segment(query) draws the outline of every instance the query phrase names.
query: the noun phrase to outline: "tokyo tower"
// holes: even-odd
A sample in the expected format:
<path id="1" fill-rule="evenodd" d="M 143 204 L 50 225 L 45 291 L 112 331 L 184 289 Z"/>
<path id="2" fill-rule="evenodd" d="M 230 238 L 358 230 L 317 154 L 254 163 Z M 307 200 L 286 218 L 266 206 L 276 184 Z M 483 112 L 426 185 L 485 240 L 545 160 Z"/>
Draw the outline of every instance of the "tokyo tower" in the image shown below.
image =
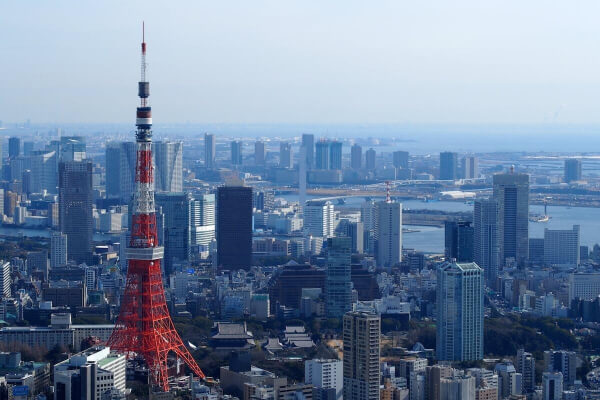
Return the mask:
<path id="1" fill-rule="evenodd" d="M 177 357 L 183 360 L 194 373 L 201 378 L 205 377 L 176 331 L 167 307 L 160 265 L 165 250 L 158 243 L 154 197 L 154 184 L 151 148 L 152 140 L 152 128 L 151 108 L 148 103 L 149 91 L 149 83 L 146 79 L 146 47 L 145 38 L 143 33 L 141 64 L 141 78 L 138 84 L 138 95 L 140 99 L 140 105 L 137 110 L 135 191 L 133 205 L 130 242 L 126 252 L 128 261 L 127 280 L 120 311 L 113 331 L 107 345 L 130 356 L 141 356 L 149 368 L 152 384 L 165 391 L 169 390 L 167 363 L 167 356 L 171 352 Z"/>

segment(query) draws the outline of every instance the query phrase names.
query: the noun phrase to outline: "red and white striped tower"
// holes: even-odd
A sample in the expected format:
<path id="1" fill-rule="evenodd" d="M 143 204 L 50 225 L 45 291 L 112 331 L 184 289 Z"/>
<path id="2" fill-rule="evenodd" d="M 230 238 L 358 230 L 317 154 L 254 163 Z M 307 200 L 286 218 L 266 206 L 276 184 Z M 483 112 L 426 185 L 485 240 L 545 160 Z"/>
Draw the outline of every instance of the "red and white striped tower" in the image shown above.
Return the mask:
<path id="1" fill-rule="evenodd" d="M 144 37 L 142 44 L 141 79 L 138 85 L 138 95 L 141 101 L 137 110 L 136 127 L 137 156 L 135 177 L 136 189 L 134 195 L 130 244 L 126 252 L 128 261 L 127 280 L 120 311 L 115 327 L 107 345 L 114 349 L 125 353 L 130 357 L 143 357 L 150 371 L 152 383 L 165 391 L 169 389 L 167 365 L 167 357 L 170 352 L 184 361 L 195 374 L 204 379 L 204 375 L 176 332 L 167 307 L 160 265 L 165 250 L 158 243 L 154 197 L 154 185 L 151 146 L 152 140 L 152 127 L 151 108 L 148 103 L 149 91 L 149 83 L 146 79 L 146 45 Z"/>

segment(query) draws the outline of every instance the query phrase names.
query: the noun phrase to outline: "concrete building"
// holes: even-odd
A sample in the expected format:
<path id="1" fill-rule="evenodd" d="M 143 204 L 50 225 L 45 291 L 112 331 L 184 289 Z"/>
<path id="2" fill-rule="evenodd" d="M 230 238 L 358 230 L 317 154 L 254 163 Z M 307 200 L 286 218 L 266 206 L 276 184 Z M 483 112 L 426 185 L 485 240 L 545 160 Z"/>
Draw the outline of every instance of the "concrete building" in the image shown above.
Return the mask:
<path id="1" fill-rule="evenodd" d="M 352 288 L 351 265 L 351 239 L 347 237 L 334 237 L 328 239 L 327 252 L 327 266 L 325 288 L 326 312 L 328 316 L 334 318 L 345 313 L 352 308 Z"/>
<path id="2" fill-rule="evenodd" d="M 376 169 L 376 151 L 371 148 L 365 152 L 365 165 L 366 169 L 371 171 Z"/>
<path id="3" fill-rule="evenodd" d="M 136 143 L 132 142 L 111 142 L 107 144 L 106 151 L 106 193 L 108 198 L 120 199 L 123 203 L 128 203 L 131 201 L 135 188 Z"/>
<path id="4" fill-rule="evenodd" d="M 280 161 L 279 166 L 282 168 L 288 168 L 288 169 L 293 167 L 293 156 L 292 147 L 291 143 L 287 142 L 281 142 L 280 145 Z"/>
<path id="5" fill-rule="evenodd" d="M 330 152 L 329 161 L 329 169 L 334 170 L 342 170 L 342 142 L 332 141 L 329 147 Z"/>
<path id="6" fill-rule="evenodd" d="M 0 289 L 1 299 L 10 298 L 12 294 L 11 291 L 11 284 L 12 280 L 11 277 L 11 273 L 10 262 L 6 261 L 0 261 Z"/>
<path id="7" fill-rule="evenodd" d="M 548 351 L 544 351 L 544 371 L 549 372 L 557 372 L 561 373 L 563 380 L 563 385 L 565 388 L 569 388 L 573 386 L 576 379 L 577 359 L 577 355 L 575 352 L 567 351 L 562 351 L 550 350 Z"/>
<path id="8" fill-rule="evenodd" d="M 440 399 L 441 395 L 441 383 L 442 379 L 451 378 L 454 374 L 454 370 L 449 366 L 435 365 L 425 367 L 425 371 L 424 375 L 425 381 L 425 388 L 423 400 L 428 399 Z M 411 382 L 411 394 L 412 394 L 415 382 L 415 377 L 414 373 Z"/>
<path id="9" fill-rule="evenodd" d="M 223 186 L 218 188 L 217 195 L 217 265 L 222 268 L 227 269 L 250 269 L 252 262 L 252 188 L 240 186 Z"/>
<path id="10" fill-rule="evenodd" d="M 544 263 L 548 266 L 560 266 L 573 267 L 579 265 L 580 261 L 580 225 L 574 225 L 571 230 L 553 230 L 546 228 L 544 231 Z"/>
<path id="11" fill-rule="evenodd" d="M 362 167 L 362 147 L 359 145 L 355 143 L 351 148 L 351 168 L 354 169 L 361 169 Z"/>
<path id="12" fill-rule="evenodd" d="M 388 268 L 399 264 L 402 260 L 402 204 L 395 202 L 386 202 L 377 202 L 377 265 Z"/>
<path id="13" fill-rule="evenodd" d="M 327 359 L 315 359 L 305 361 L 305 377 L 304 382 L 311 385 L 319 389 L 332 389 L 336 396 L 331 400 L 341 400 L 343 395 L 343 363 L 341 360 Z"/>
<path id="14" fill-rule="evenodd" d="M 520 348 L 517 353 L 516 366 L 516 371 L 522 375 L 523 381 L 523 393 L 533 393 L 535 389 L 535 359 L 531 353 L 527 352 Z"/>
<path id="15" fill-rule="evenodd" d="M 588 300 L 588 301 L 593 300 L 600 295 L 600 273 L 572 273 L 569 277 L 569 304 L 575 299 Z"/>
<path id="16" fill-rule="evenodd" d="M 306 166 L 307 170 L 314 168 L 315 164 L 314 160 L 315 158 L 315 151 L 314 134 L 302 134 L 302 146 L 304 146 L 305 150 L 306 162 Z"/>
<path id="17" fill-rule="evenodd" d="M 483 356 L 483 322 L 484 312 L 483 291 L 484 287 L 483 276 L 483 271 L 476 263 L 451 263 L 447 262 L 438 268 L 437 275 L 436 303 L 437 307 L 437 359 L 447 361 L 464 361 L 481 360 Z"/>
<path id="18" fill-rule="evenodd" d="M 462 160 L 462 179 L 477 179 L 479 176 L 479 171 L 478 158 L 473 156 L 465 156 Z"/>
<path id="19" fill-rule="evenodd" d="M 195 196 L 191 201 L 190 222 L 191 246 L 200 246 L 207 249 L 208 247 L 215 238 L 215 211 L 216 207 L 214 194 L 205 194 Z"/>
<path id="20" fill-rule="evenodd" d="M 503 266 L 507 260 L 513 260 L 522 265 L 528 258 L 529 192 L 529 174 L 509 172 L 509 173 L 495 174 L 493 178 L 493 196 L 498 204 L 498 234 L 500 261 Z"/>
<path id="21" fill-rule="evenodd" d="M 10 159 L 20 156 L 21 150 L 21 142 L 20 138 L 16 137 L 10 137 L 8 140 L 8 155 Z"/>
<path id="22" fill-rule="evenodd" d="M 563 375 L 559 372 L 544 372 L 542 376 L 542 400 L 561 400 L 563 392 Z"/>
<path id="23" fill-rule="evenodd" d="M 330 142 L 322 140 L 315 144 L 316 152 L 315 162 L 315 166 L 317 170 L 326 170 L 330 169 Z"/>
<path id="24" fill-rule="evenodd" d="M 479 199 L 474 202 L 474 229 L 473 248 L 474 262 L 482 268 L 483 268 L 487 284 L 493 287 L 495 283 L 498 273 L 500 259 L 498 231 L 497 223 L 498 219 L 498 204 L 496 200 L 492 199 Z"/>
<path id="25" fill-rule="evenodd" d="M 168 277 L 173 271 L 174 265 L 179 262 L 187 262 L 190 258 L 190 251 L 191 235 L 190 231 L 191 223 L 191 198 L 188 194 L 180 192 L 165 192 L 163 193 L 156 193 L 155 198 L 156 208 L 162 215 L 162 229 L 163 235 L 161 245 L 164 246 L 164 262 L 163 264 L 164 272 Z"/>
<path id="26" fill-rule="evenodd" d="M 53 232 L 51 238 L 50 266 L 51 268 L 55 268 L 63 266 L 67 264 L 67 253 L 68 249 L 67 240 L 67 235 L 63 233 L 57 232 Z"/>
<path id="27" fill-rule="evenodd" d="M 216 144 L 215 135 L 211 134 L 205 133 L 204 138 L 204 164 L 205 168 L 209 169 L 213 169 L 215 166 Z"/>
<path id="28" fill-rule="evenodd" d="M 242 165 L 243 161 L 242 141 L 232 141 L 230 145 L 231 147 L 231 164 L 234 165 Z"/>
<path id="29" fill-rule="evenodd" d="M 308 201 L 304 208 L 304 229 L 306 234 L 318 237 L 326 238 L 333 237 L 335 233 L 334 223 L 335 217 L 333 204 L 328 201 Z"/>
<path id="30" fill-rule="evenodd" d="M 92 214 L 93 208 L 92 165 L 88 160 L 79 162 L 60 162 L 59 167 L 59 187 L 60 231 L 67 235 L 68 245 L 68 259 L 81 263 L 90 263 L 92 259 L 92 239 L 94 223 Z"/>
<path id="31" fill-rule="evenodd" d="M 519 395 L 523 394 L 523 383 L 522 374 L 517 372 L 513 364 L 509 362 L 501 362 L 496 365 L 494 370 L 498 376 L 498 397 L 502 399 L 507 398 L 510 396 Z"/>
<path id="32" fill-rule="evenodd" d="M 394 151 L 393 154 L 393 164 L 395 168 L 408 169 L 409 167 L 409 153 L 406 151 Z"/>
<path id="33" fill-rule="evenodd" d="M 349 312 L 344 315 L 343 324 L 343 400 L 380 400 L 380 317 L 375 314 L 360 312 Z"/>
<path id="34" fill-rule="evenodd" d="M 460 375 L 451 377 L 440 379 L 440 400 L 476 400 L 476 377 L 465 375 Z"/>
<path id="35" fill-rule="evenodd" d="M 125 355 L 113 352 L 107 347 L 100 346 L 91 348 L 72 356 L 68 359 L 54 366 L 54 400 L 78 400 L 82 399 L 97 400 L 104 399 L 108 391 L 116 390 L 124 396 L 126 389 L 126 360 Z"/>
<path id="36" fill-rule="evenodd" d="M 564 182 L 568 183 L 576 181 L 580 181 L 582 178 L 582 165 L 581 160 L 577 159 L 567 159 L 564 163 Z"/>
<path id="37" fill-rule="evenodd" d="M 257 141 L 255 142 L 254 151 L 254 155 L 255 165 L 258 166 L 264 166 L 265 164 L 265 143 L 262 141 Z"/>

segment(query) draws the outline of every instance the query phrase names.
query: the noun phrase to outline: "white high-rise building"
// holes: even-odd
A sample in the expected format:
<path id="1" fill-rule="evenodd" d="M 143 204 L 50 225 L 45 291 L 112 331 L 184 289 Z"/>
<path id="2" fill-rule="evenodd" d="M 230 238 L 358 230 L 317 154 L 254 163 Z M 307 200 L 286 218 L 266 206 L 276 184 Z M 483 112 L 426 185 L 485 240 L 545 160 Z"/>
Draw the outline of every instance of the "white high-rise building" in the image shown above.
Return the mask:
<path id="1" fill-rule="evenodd" d="M 569 230 L 551 230 L 546 228 L 544 231 L 544 262 L 546 265 L 577 266 L 580 262 L 580 225 L 575 225 Z"/>
<path id="2" fill-rule="evenodd" d="M 383 267 L 391 267 L 398 264 L 402 261 L 402 203 L 386 202 L 377 203 L 377 265 Z"/>
<path id="3" fill-rule="evenodd" d="M 583 300 L 592 300 L 600 295 L 600 273 L 572 273 L 569 278 L 569 302 L 577 298 Z"/>
<path id="4" fill-rule="evenodd" d="M 153 156 L 156 169 L 155 178 L 155 190 L 158 192 L 183 192 L 183 171 L 182 167 L 183 147 L 183 142 L 167 142 L 153 142 Z"/>
<path id="5" fill-rule="evenodd" d="M 52 268 L 56 268 L 67 264 L 67 235 L 59 232 L 54 232 L 51 237 L 51 243 L 50 266 Z"/>
<path id="6" fill-rule="evenodd" d="M 380 318 L 377 314 L 353 311 L 345 314 L 343 318 L 343 400 L 380 400 Z"/>
<path id="7" fill-rule="evenodd" d="M 343 395 L 343 363 L 341 360 L 329 359 L 314 359 L 305 361 L 305 384 L 312 384 L 315 388 L 324 389 L 335 389 L 335 399 L 340 400 Z"/>
<path id="8" fill-rule="evenodd" d="M 307 235 L 311 235 L 317 237 L 328 238 L 334 236 L 334 222 L 335 218 L 334 207 L 332 203 L 328 201 L 308 201 L 304 209 L 304 228 Z"/>
<path id="9" fill-rule="evenodd" d="M 200 246 L 208 248 L 210 244 L 215 238 L 215 194 L 204 194 L 195 197 L 190 203 L 190 218 L 191 246 Z"/>
<path id="10" fill-rule="evenodd" d="M 2 298 L 11 298 L 11 276 L 10 263 L 6 261 L 0 261 L 0 287 Z"/>
<path id="11" fill-rule="evenodd" d="M 436 298 L 437 312 L 437 359 L 445 361 L 470 361 L 483 359 L 483 346 L 484 292 L 483 271 L 476 263 L 453 263 L 447 262 L 439 267 L 437 273 L 437 294 Z"/>

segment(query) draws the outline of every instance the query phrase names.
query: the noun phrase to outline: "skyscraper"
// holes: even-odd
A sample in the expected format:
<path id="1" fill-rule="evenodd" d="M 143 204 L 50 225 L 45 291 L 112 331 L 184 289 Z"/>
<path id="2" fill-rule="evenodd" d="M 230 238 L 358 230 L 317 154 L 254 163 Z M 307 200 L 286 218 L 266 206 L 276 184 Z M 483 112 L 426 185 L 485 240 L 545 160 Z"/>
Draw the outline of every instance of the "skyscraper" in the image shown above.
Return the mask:
<path id="1" fill-rule="evenodd" d="M 135 186 L 136 145 L 135 142 L 109 142 L 106 148 L 106 189 L 107 197 L 118 199 L 125 203 L 129 203 L 132 198 Z"/>
<path id="2" fill-rule="evenodd" d="M 314 134 L 302 134 L 302 145 L 305 149 L 306 159 L 306 164 L 307 170 L 314 168 L 314 153 L 315 149 L 314 142 Z"/>
<path id="3" fill-rule="evenodd" d="M 544 264 L 548 266 L 558 265 L 565 266 L 569 266 L 573 267 L 579 265 L 580 261 L 580 225 L 574 225 L 571 229 L 555 230 L 551 230 L 547 228 L 544 231 Z"/>
<path id="4" fill-rule="evenodd" d="M 265 164 L 265 143 L 262 141 L 256 141 L 255 144 L 255 149 L 254 153 L 255 165 L 260 166 L 264 166 Z"/>
<path id="5" fill-rule="evenodd" d="M 514 259 L 517 263 L 522 264 L 528 257 L 528 240 L 529 208 L 529 174 L 511 172 L 493 175 L 493 196 L 498 204 L 498 234 L 500 261 L 502 265 L 509 259 Z"/>
<path id="6" fill-rule="evenodd" d="M 393 164 L 395 168 L 399 168 L 408 169 L 409 167 L 409 153 L 406 151 L 396 151 L 394 152 L 393 153 Z"/>
<path id="7" fill-rule="evenodd" d="M 226 269 L 244 269 L 248 270 L 252 264 L 252 188 L 246 187 L 223 186 L 218 188 L 217 195 L 217 262 L 220 267 Z"/>
<path id="8" fill-rule="evenodd" d="M 574 385 L 576 379 L 577 359 L 577 355 L 574 351 L 554 350 L 544 351 L 544 371 L 552 373 L 553 372 L 559 372 L 562 376 L 564 387 L 568 388 Z"/>
<path id="9" fill-rule="evenodd" d="M 158 192 L 183 192 L 183 170 L 182 166 L 183 158 L 183 142 L 158 141 L 153 143 L 153 156 L 156 169 L 155 176 L 155 190 Z"/>
<path id="10" fill-rule="evenodd" d="M 347 237 L 335 237 L 327 239 L 327 271 L 325 288 L 326 310 L 327 315 L 332 318 L 338 317 L 351 309 L 352 305 L 351 255 L 351 238 Z"/>
<path id="11" fill-rule="evenodd" d="M 85 137 L 79 136 L 62 136 L 60 139 L 60 161 L 81 161 L 86 159 L 86 144 Z"/>
<path id="12" fill-rule="evenodd" d="M 67 235 L 68 245 L 68 259 L 81 263 L 90 263 L 92 258 L 92 239 L 94 222 L 92 213 L 93 209 L 92 163 L 88 161 L 74 161 L 72 162 L 60 162 L 59 167 L 59 187 L 60 231 Z"/>
<path id="13" fill-rule="evenodd" d="M 445 255 L 447 260 L 454 259 L 458 262 L 474 262 L 474 229 L 470 222 L 466 221 L 445 221 Z"/>
<path id="14" fill-rule="evenodd" d="M 234 165 L 242 165 L 243 161 L 242 150 L 242 142 L 240 141 L 232 141 L 231 144 L 231 163 Z"/>
<path id="15" fill-rule="evenodd" d="M 377 203 L 377 265 L 383 267 L 391 267 L 399 264 L 402 260 L 402 204 L 397 202 L 386 201 Z"/>
<path id="16" fill-rule="evenodd" d="M 355 143 L 351 148 L 351 168 L 354 169 L 361 169 L 362 167 L 362 147 L 359 145 Z"/>
<path id="17" fill-rule="evenodd" d="M 188 194 L 180 192 L 155 193 L 155 202 L 157 211 L 161 212 L 163 217 L 163 222 L 162 226 L 164 234 L 161 245 L 164 246 L 164 275 L 168 277 L 174 270 L 173 267 L 175 263 L 189 261 L 190 253 L 190 205 L 191 199 Z"/>
<path id="18" fill-rule="evenodd" d="M 50 193 L 56 193 L 58 178 L 57 162 L 58 156 L 56 151 L 38 150 L 40 151 L 34 151 L 30 158 L 31 176 L 30 189 L 32 193 L 41 193 L 44 189 Z"/>
<path id="19" fill-rule="evenodd" d="M 66 265 L 68 260 L 68 252 L 67 235 L 59 232 L 53 232 L 51 238 L 50 266 L 52 268 L 57 268 Z"/>
<path id="20" fill-rule="evenodd" d="M 523 380 L 523 393 L 533 393 L 535 389 L 535 360 L 534 356 L 530 353 L 524 351 L 524 349 L 519 349 L 517 353 L 516 366 L 516 371 L 522 374 Z"/>
<path id="21" fill-rule="evenodd" d="M 481 360 L 483 356 L 483 341 L 484 295 L 483 271 L 474 263 L 456 263 L 446 262 L 438 268 L 437 275 L 436 303 L 437 311 L 437 343 L 436 348 L 438 361 L 466 361 Z"/>
<path id="22" fill-rule="evenodd" d="M 215 194 L 204 194 L 202 195 L 195 196 L 191 203 L 191 229 L 191 244 L 194 246 L 200 246 L 207 248 L 215 237 Z"/>
<path id="23" fill-rule="evenodd" d="M 335 217 L 334 212 L 334 207 L 332 203 L 328 201 L 322 201 L 315 200 L 307 202 L 304 208 L 304 229 L 306 234 L 319 237 L 328 238 L 334 236 L 334 221 Z"/>
<path id="24" fill-rule="evenodd" d="M 376 166 L 376 153 L 374 149 L 370 148 L 370 149 L 366 151 L 365 155 L 366 167 L 367 170 L 374 170 Z"/>
<path id="25" fill-rule="evenodd" d="M 568 183 L 575 181 L 580 181 L 582 178 L 582 162 L 578 159 L 567 159 L 564 163 L 564 181 Z"/>
<path id="26" fill-rule="evenodd" d="M 342 143 L 340 142 L 334 141 L 330 143 L 329 169 L 336 170 L 342 170 Z"/>
<path id="27" fill-rule="evenodd" d="M 379 315 L 363 312 L 347 312 L 343 318 L 343 400 L 380 400 L 380 319 Z"/>
<path id="28" fill-rule="evenodd" d="M 473 156 L 465 156 L 462 160 L 462 177 L 465 179 L 476 179 L 479 177 L 479 173 L 478 158 Z"/>
<path id="29" fill-rule="evenodd" d="M 474 237 L 473 241 L 474 251 L 474 262 L 484 270 L 486 280 L 489 286 L 494 287 L 498 272 L 500 258 L 499 251 L 499 244 L 497 223 L 498 217 L 498 205 L 496 200 L 492 199 L 479 199 L 474 202 Z"/>
<path id="30" fill-rule="evenodd" d="M 204 164 L 207 169 L 213 169 L 215 166 L 215 160 L 216 148 L 215 135 L 211 134 L 205 133 L 204 138 Z"/>
<path id="31" fill-rule="evenodd" d="M 440 152 L 440 163 L 439 180 L 456 180 L 458 177 L 458 167 L 457 160 L 458 158 L 457 153 L 451 152 Z"/>
<path id="32" fill-rule="evenodd" d="M 316 143 L 316 169 L 323 170 L 330 169 L 330 142 L 322 140 Z"/>
<path id="33" fill-rule="evenodd" d="M 335 393 L 332 400 L 338 400 L 342 398 L 343 392 L 343 365 L 341 360 L 331 359 L 314 359 L 305 361 L 305 383 L 313 385 L 317 389 L 331 390 Z"/>
<path id="34" fill-rule="evenodd" d="M 9 261 L 0 261 L 0 301 L 6 298 L 10 298 L 12 293 L 11 290 L 11 267 Z"/>
<path id="35" fill-rule="evenodd" d="M 8 154 L 9 158 L 14 158 L 19 156 L 20 155 L 20 151 L 21 143 L 20 138 L 16 137 L 10 137 L 8 140 Z"/>
<path id="36" fill-rule="evenodd" d="M 563 375 L 559 372 L 544 372 L 542 376 L 542 400 L 561 400 L 563 391 Z"/>
<path id="37" fill-rule="evenodd" d="M 293 166 L 293 158 L 291 144 L 288 142 L 281 142 L 280 145 L 280 165 L 278 165 L 282 168 L 292 168 Z"/>

